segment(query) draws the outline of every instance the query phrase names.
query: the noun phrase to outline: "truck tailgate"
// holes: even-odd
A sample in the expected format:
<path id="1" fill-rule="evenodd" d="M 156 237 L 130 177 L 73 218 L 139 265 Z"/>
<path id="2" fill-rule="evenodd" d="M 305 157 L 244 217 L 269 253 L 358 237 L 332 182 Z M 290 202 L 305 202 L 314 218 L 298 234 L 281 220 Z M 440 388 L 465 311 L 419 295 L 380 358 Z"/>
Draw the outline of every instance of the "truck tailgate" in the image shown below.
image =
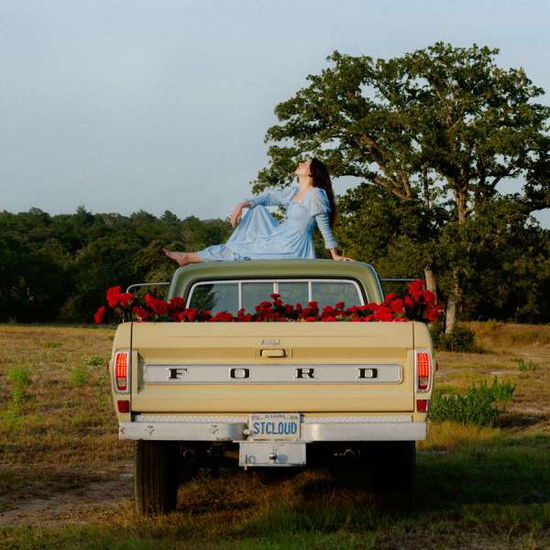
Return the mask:
<path id="1" fill-rule="evenodd" d="M 414 358 L 413 323 L 294 322 L 278 323 L 132 323 L 132 408 L 134 412 L 182 413 L 253 412 L 404 412 L 413 410 Z"/>

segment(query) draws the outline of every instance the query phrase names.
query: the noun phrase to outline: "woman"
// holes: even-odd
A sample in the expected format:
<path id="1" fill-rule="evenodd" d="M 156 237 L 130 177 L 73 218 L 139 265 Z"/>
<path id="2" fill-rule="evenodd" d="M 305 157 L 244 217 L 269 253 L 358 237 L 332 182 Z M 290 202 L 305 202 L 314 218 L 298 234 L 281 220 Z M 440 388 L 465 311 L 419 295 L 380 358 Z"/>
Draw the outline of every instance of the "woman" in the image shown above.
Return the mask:
<path id="1" fill-rule="evenodd" d="M 180 252 L 163 249 L 166 255 L 182 266 L 189 264 L 220 260 L 279 259 L 302 258 L 315 258 L 313 239 L 315 224 L 319 227 L 325 242 L 325 248 L 329 249 L 333 259 L 340 261 L 354 261 L 338 254 L 336 241 L 331 230 L 334 224 L 336 211 L 333 191 L 328 169 L 322 162 L 315 158 L 304 162 L 300 162 L 294 173 L 299 182 L 284 190 L 268 191 L 259 196 L 249 198 L 237 205 L 231 215 L 231 226 L 237 227 L 225 244 L 211 246 L 197 252 Z M 286 217 L 280 224 L 271 216 L 266 207 L 280 205 L 286 207 Z M 243 208 L 250 208 L 243 218 Z"/>

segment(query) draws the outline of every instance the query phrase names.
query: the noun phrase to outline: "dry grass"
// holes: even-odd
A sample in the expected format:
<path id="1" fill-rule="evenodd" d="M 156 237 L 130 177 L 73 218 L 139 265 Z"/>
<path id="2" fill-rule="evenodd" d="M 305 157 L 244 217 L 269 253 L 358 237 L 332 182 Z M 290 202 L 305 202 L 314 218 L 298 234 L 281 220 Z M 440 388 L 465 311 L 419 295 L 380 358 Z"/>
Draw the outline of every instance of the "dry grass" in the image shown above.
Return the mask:
<path id="1" fill-rule="evenodd" d="M 548 459 L 550 435 L 550 327 L 471 323 L 485 352 L 476 354 L 439 353 L 438 386 L 464 389 L 472 383 L 502 377 L 517 385 L 514 401 L 496 428 L 480 428 L 446 423 L 430 425 L 430 440 L 419 445 L 419 485 L 416 511 L 398 516 L 377 513 L 368 494 L 339 486 L 326 471 L 309 471 L 267 484 L 254 472 L 222 472 L 221 478 L 201 477 L 179 490 L 179 512 L 163 518 L 135 518 L 131 496 L 131 443 L 118 440 L 105 363 L 109 355 L 113 332 L 107 329 L 60 327 L 0 326 L 0 526 L 0 546 L 10 548 L 109 547 L 140 548 L 393 548 L 398 547 L 543 548 L 548 535 L 550 470 Z M 24 389 L 26 397 L 16 404 L 13 398 L 14 382 L 7 374 L 13 369 L 26 369 L 31 379 Z M 519 358 L 537 365 L 532 371 L 518 368 Z"/>

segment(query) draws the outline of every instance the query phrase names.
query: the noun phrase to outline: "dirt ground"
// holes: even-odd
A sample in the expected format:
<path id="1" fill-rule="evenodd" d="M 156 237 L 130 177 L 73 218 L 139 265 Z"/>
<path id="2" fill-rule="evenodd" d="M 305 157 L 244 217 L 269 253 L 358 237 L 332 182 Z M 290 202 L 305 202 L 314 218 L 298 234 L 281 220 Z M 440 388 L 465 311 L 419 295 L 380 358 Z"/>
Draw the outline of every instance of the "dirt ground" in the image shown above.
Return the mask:
<path id="1" fill-rule="evenodd" d="M 108 521 L 118 514 L 130 516 L 133 512 L 131 443 L 118 441 L 116 426 L 104 363 L 109 356 L 113 332 L 107 329 L 60 327 L 30 327 L 4 325 L 0 330 L 0 527 L 28 526 L 59 527 Z M 550 327 L 507 325 L 472 324 L 486 353 L 441 353 L 438 357 L 440 368 L 437 379 L 441 385 L 465 387 L 475 381 L 490 380 L 495 376 L 512 380 L 516 385 L 516 395 L 501 428 L 444 433 L 438 440 L 436 432 L 433 452 L 441 452 L 441 446 L 454 437 L 491 438 L 503 434 L 533 436 L 550 434 L 550 401 L 548 380 L 550 369 Z M 213 506 L 211 497 L 194 494 L 194 499 L 203 507 Z M 519 359 L 532 364 L 528 369 L 519 369 Z M 422 452 L 431 452 L 429 443 L 422 446 Z M 245 480 L 243 494 L 252 487 Z M 242 502 L 236 497 L 235 506 Z M 216 486 L 221 490 L 223 482 Z"/>

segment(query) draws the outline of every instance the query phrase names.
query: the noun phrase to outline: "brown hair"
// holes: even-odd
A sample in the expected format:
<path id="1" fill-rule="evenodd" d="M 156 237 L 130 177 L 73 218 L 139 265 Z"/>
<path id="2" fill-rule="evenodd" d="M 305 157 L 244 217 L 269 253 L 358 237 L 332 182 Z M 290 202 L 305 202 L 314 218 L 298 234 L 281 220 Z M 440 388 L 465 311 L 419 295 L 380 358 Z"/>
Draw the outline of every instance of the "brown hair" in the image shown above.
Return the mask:
<path id="1" fill-rule="evenodd" d="M 333 189 L 328 168 L 324 163 L 316 158 L 312 158 L 310 166 L 310 171 L 313 182 L 313 186 L 323 189 L 326 193 L 330 204 L 329 221 L 331 228 L 333 227 L 336 219 L 336 207 Z"/>

